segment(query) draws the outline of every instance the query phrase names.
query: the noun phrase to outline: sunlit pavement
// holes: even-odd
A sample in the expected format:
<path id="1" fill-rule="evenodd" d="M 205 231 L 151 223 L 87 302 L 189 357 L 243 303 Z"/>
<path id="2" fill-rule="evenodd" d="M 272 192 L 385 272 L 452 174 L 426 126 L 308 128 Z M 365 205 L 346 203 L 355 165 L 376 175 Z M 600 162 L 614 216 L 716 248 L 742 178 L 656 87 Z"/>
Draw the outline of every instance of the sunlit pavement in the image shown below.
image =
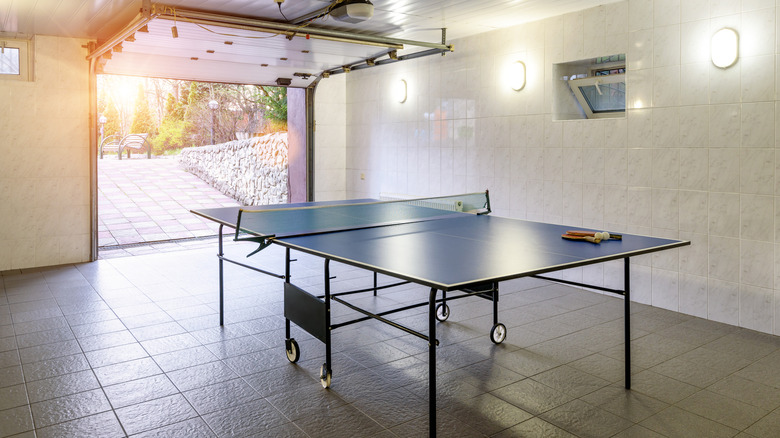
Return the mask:
<path id="1" fill-rule="evenodd" d="M 119 246 L 215 236 L 218 231 L 218 225 L 193 214 L 189 210 L 196 209 L 239 205 L 235 200 L 224 195 L 197 177 L 183 170 L 175 156 L 146 158 L 145 154 L 138 154 L 129 159 L 125 158 L 107 157 L 98 160 L 98 246 L 102 248 L 100 256 L 120 255 L 128 249 Z"/>

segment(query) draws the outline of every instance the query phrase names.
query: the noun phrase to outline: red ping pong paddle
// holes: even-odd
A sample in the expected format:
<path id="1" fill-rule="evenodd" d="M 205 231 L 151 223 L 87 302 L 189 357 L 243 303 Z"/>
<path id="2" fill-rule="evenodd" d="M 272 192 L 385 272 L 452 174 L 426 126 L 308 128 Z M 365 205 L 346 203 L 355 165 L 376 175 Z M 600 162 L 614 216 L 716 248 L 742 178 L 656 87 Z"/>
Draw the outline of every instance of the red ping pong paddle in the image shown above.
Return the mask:
<path id="1" fill-rule="evenodd" d="M 598 244 L 602 240 L 594 238 L 593 236 L 583 235 L 563 234 L 561 237 L 565 239 L 574 240 L 580 240 L 587 241 L 589 242 Z"/>
<path id="2" fill-rule="evenodd" d="M 587 231 L 574 231 L 568 230 L 565 235 L 564 233 L 561 238 L 572 240 L 582 240 L 598 244 L 603 240 L 603 234 L 608 234 L 606 233 Z M 621 240 L 623 235 L 615 234 L 609 234 L 608 240 Z"/>
<path id="3" fill-rule="evenodd" d="M 596 232 L 590 231 L 577 231 L 567 230 L 566 234 L 574 236 L 588 236 L 595 237 Z M 609 239 L 607 240 L 622 240 L 622 235 L 609 233 Z"/>

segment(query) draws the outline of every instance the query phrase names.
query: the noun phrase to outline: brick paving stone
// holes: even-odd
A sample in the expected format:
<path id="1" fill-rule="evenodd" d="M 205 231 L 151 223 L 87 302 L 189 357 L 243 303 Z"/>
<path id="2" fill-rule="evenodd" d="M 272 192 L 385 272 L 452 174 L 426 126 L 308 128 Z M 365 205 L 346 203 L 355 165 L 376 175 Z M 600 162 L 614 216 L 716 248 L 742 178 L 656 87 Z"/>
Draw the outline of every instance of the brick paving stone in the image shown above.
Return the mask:
<path id="1" fill-rule="evenodd" d="M 194 215 L 189 211 L 193 209 L 240 205 L 234 200 L 224 195 L 198 178 L 180 168 L 176 157 L 146 159 L 144 154 L 130 159 L 118 160 L 114 157 L 105 157 L 98 162 L 98 246 L 102 247 L 216 235 L 218 231 L 218 225 Z M 119 249 L 107 249 L 100 252 L 100 258 L 106 258 L 136 254 L 144 250 L 127 251 Z"/>

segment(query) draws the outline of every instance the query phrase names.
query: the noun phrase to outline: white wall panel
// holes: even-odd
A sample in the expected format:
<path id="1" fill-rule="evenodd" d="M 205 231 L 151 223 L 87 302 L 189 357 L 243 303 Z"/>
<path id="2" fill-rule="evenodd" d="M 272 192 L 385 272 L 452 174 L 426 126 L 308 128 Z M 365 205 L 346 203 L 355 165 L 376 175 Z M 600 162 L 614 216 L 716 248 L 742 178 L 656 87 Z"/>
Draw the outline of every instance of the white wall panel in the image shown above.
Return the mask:
<path id="1" fill-rule="evenodd" d="M 633 298 L 637 301 L 766 332 L 780 333 L 780 259 L 778 202 L 780 161 L 775 152 L 780 126 L 776 88 L 778 82 L 775 2 L 634 0 L 611 4 L 455 41 L 456 53 L 349 74 L 346 84 L 346 197 L 374 196 L 383 191 L 427 196 L 490 188 L 496 214 L 691 240 L 693 246 L 654 257 L 632 259 Z M 594 51 L 606 47 L 624 48 L 629 65 L 629 108 L 626 119 L 603 121 L 553 121 L 551 112 L 552 64 L 578 56 L 610 55 Z M 709 61 L 709 39 L 713 31 L 727 25 L 736 28 L 745 47 L 736 65 L 723 71 Z M 527 85 L 521 92 L 510 92 L 502 79 L 504 64 L 515 58 L 525 61 L 528 68 Z M 404 77 L 413 93 L 404 105 L 387 98 L 387 86 Z M 586 278 L 613 285 L 621 269 L 588 270 Z M 396 120 L 409 121 L 404 129 Z M 567 48 L 566 42 L 583 42 Z M 404 136 L 390 134 L 405 129 Z M 592 25 L 601 22 L 602 32 Z"/>
<path id="2" fill-rule="evenodd" d="M 90 255 L 89 120 L 88 63 L 85 59 L 87 51 L 81 47 L 87 42 L 79 39 L 38 36 L 33 40 L 34 52 L 34 80 L 29 82 L 0 80 L 0 107 L 4 106 L 0 124 L 0 193 L 0 271 L 87 261 Z"/>

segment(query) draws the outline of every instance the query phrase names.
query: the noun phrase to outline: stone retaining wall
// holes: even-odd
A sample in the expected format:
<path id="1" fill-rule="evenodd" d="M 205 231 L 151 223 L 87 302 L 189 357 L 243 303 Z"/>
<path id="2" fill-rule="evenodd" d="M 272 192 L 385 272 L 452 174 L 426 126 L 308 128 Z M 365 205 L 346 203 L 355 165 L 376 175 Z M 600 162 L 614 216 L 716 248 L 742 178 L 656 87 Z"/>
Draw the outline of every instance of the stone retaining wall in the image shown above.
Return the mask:
<path id="1" fill-rule="evenodd" d="M 288 198 L 288 164 L 287 153 L 288 149 L 286 133 L 277 133 L 214 145 L 183 149 L 178 160 L 185 170 L 196 175 L 224 194 L 233 198 L 243 205 L 257 205 L 286 203 Z"/>

